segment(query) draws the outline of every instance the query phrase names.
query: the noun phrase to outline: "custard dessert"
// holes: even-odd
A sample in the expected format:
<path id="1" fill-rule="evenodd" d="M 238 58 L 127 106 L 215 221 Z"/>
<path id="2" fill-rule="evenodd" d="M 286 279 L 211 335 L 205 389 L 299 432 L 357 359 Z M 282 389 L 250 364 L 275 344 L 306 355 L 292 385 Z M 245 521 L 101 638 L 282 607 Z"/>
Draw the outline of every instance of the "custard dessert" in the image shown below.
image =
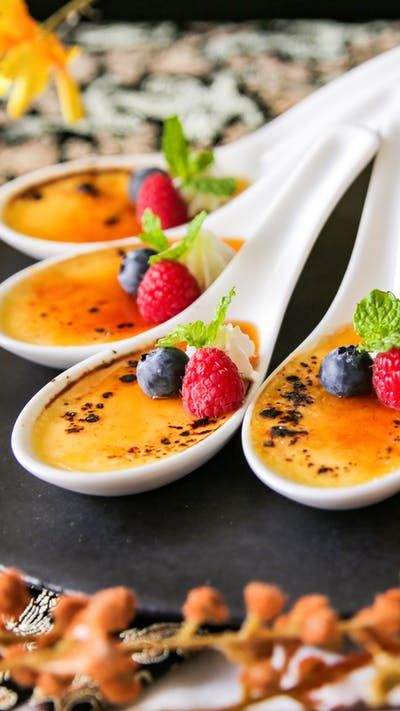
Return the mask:
<path id="1" fill-rule="evenodd" d="M 111 170 L 99 169 L 72 174 L 37 184 L 12 197 L 5 207 L 3 217 L 5 223 L 14 230 L 33 237 L 60 242 L 85 243 L 111 241 L 138 234 L 141 230 L 135 204 L 130 200 L 129 193 L 130 171 L 121 169 Z"/>
<path id="2" fill-rule="evenodd" d="M 209 172 L 215 163 L 215 156 L 211 150 L 200 151 L 191 149 L 179 118 L 173 115 L 165 121 L 162 138 L 162 146 L 166 169 L 152 166 L 131 171 L 127 169 L 95 169 L 78 172 L 36 184 L 12 197 L 4 208 L 3 219 L 13 230 L 32 237 L 60 242 L 85 243 L 109 241 L 139 234 L 144 213 L 147 208 L 160 217 L 162 229 L 166 229 L 182 225 L 204 210 L 210 212 L 220 207 L 250 186 L 247 179 L 239 177 L 219 176 Z"/>
<path id="3" fill-rule="evenodd" d="M 0 329 L 10 337 L 33 344 L 55 346 L 74 346 L 109 342 L 133 336 L 151 328 L 155 324 L 145 321 L 138 308 L 136 297 L 125 292 L 118 280 L 118 275 L 125 250 L 111 248 L 88 253 L 84 253 L 58 262 L 27 276 L 7 293 L 0 304 Z M 238 239 L 225 239 L 226 243 L 236 252 L 244 242 Z"/>
<path id="4" fill-rule="evenodd" d="M 184 408 L 181 397 L 170 397 L 163 399 L 153 399 L 143 392 L 138 384 L 136 372 L 139 361 L 144 352 L 135 352 L 92 370 L 68 386 L 50 402 L 37 419 L 33 427 L 32 444 L 35 453 L 43 462 L 60 469 L 74 471 L 94 472 L 128 468 L 151 463 L 183 451 L 199 442 L 224 424 L 232 413 L 219 417 L 198 418 L 188 413 Z M 255 329 L 251 325 L 240 323 L 241 330 L 256 341 Z M 145 352 L 151 351 L 151 346 Z"/>
<path id="5" fill-rule="evenodd" d="M 352 326 L 346 326 L 336 332 L 323 338 L 311 348 L 295 356 L 279 370 L 263 390 L 255 404 L 251 424 L 252 444 L 257 454 L 267 467 L 288 479 L 304 485 L 319 487 L 344 487 L 360 484 L 382 476 L 400 467 L 400 412 L 383 405 L 374 392 L 350 397 L 335 397 L 321 386 L 319 376 L 321 362 L 333 348 L 361 343 Z"/>

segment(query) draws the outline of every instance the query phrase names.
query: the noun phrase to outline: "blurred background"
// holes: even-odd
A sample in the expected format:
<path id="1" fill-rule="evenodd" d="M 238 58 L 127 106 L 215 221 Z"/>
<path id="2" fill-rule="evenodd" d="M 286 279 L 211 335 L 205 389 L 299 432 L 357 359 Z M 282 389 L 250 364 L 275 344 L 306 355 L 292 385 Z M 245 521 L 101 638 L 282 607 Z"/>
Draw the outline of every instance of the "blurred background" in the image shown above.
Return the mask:
<path id="1" fill-rule="evenodd" d="M 158 150 L 163 119 L 174 113 L 179 113 L 189 139 L 196 145 L 220 144 L 232 141 L 257 128 L 289 108 L 319 87 L 360 63 L 398 44 L 400 40 L 399 10 L 393 2 L 328 0 L 279 0 L 218 3 L 214 0 L 188 1 L 183 0 L 132 2 L 125 0 L 99 0 L 76 25 L 62 33 L 64 41 L 80 45 L 82 52 L 73 65 L 73 72 L 81 88 L 87 116 L 79 124 L 67 125 L 61 117 L 54 85 L 45 91 L 20 121 L 9 121 L 4 100 L 0 105 L 0 183 L 34 168 L 95 153 L 103 154 L 130 153 Z M 63 4 L 62 0 L 27 0 L 31 13 L 40 20 L 48 17 Z"/>

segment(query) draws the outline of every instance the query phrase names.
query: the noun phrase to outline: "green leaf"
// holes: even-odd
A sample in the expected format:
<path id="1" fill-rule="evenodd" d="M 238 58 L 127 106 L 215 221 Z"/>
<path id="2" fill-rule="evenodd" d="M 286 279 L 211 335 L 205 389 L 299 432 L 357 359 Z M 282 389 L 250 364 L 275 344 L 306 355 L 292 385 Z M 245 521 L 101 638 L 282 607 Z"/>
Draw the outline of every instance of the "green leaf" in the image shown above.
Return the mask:
<path id="1" fill-rule="evenodd" d="M 161 227 L 161 223 L 160 218 L 156 215 L 148 208 L 143 212 L 142 223 L 144 231 L 139 236 L 138 234 L 139 239 L 148 244 L 157 251 L 162 251 L 167 249 L 169 245 L 169 242 Z"/>
<path id="2" fill-rule="evenodd" d="M 222 297 L 216 309 L 213 320 L 211 322 L 208 326 L 208 337 L 210 344 L 214 343 L 217 337 L 218 332 L 220 328 L 225 321 L 228 308 L 232 300 L 235 295 L 235 289 L 236 288 L 232 287 L 228 294 Z"/>
<path id="3" fill-rule="evenodd" d="M 371 352 L 375 351 L 384 352 L 395 346 L 400 347 L 400 300 L 396 298 L 394 294 L 378 290 L 372 290 L 370 294 L 358 303 L 354 316 L 354 326 L 357 333 L 364 341 L 366 349 Z"/>
<path id="4" fill-rule="evenodd" d="M 188 169 L 189 175 L 194 177 L 202 173 L 213 164 L 215 160 L 213 152 L 209 150 L 205 150 L 207 151 L 190 152 L 188 164 Z"/>
<path id="5" fill-rule="evenodd" d="M 236 182 L 234 178 L 230 177 L 219 177 L 204 176 L 202 177 L 194 177 L 184 181 L 183 188 L 189 189 L 196 193 L 207 194 L 211 194 L 217 196 L 229 196 L 233 194 L 236 186 Z"/>
<path id="6" fill-rule="evenodd" d="M 225 320 L 228 308 L 235 294 L 235 290 L 233 287 L 226 296 L 222 297 L 216 309 L 213 320 L 208 325 L 200 320 L 186 324 L 177 326 L 172 332 L 157 342 L 157 347 L 165 347 L 172 346 L 178 343 L 186 342 L 188 346 L 192 346 L 196 348 L 200 348 L 213 345 L 217 338 L 218 332 Z"/>
<path id="7" fill-rule="evenodd" d="M 215 159 L 213 152 L 209 150 L 199 151 L 191 150 L 180 120 L 177 116 L 168 117 L 164 124 L 162 139 L 162 150 L 171 175 L 181 180 L 183 187 L 196 193 L 209 194 L 221 197 L 233 195 L 237 182 L 231 177 L 215 177 L 204 175 L 208 168 L 214 163 Z"/>
<path id="8" fill-rule="evenodd" d="M 179 177 L 184 180 L 189 177 L 189 146 L 183 130 L 182 124 L 177 116 L 170 116 L 164 123 L 162 139 L 162 150 L 170 172 L 173 177 Z"/>
<path id="9" fill-rule="evenodd" d="M 205 346 L 207 342 L 207 327 L 205 323 L 201 321 L 198 321 L 178 326 L 170 332 L 171 333 L 157 341 L 157 347 L 164 347 L 173 346 L 179 343 L 185 342 L 189 345 L 198 348 Z"/>
<path id="10" fill-rule="evenodd" d="M 162 260 L 176 261 L 190 249 L 200 232 L 203 223 L 207 215 L 207 211 L 202 211 L 190 222 L 186 236 L 182 240 L 153 256 L 149 258 L 149 263 L 152 264 Z"/>

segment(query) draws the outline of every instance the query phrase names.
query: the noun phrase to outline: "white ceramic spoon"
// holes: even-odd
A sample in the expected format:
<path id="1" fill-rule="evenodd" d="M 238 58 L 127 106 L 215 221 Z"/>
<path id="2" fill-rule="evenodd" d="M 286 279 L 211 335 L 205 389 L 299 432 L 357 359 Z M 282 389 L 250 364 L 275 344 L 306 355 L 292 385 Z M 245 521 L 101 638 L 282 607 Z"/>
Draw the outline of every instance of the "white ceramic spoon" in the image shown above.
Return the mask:
<path id="1" fill-rule="evenodd" d="M 365 483 L 354 486 L 337 488 L 321 488 L 302 485 L 285 478 L 268 467 L 256 453 L 251 441 L 251 422 L 256 400 L 278 370 L 295 355 L 310 348 L 324 336 L 335 331 L 338 327 L 351 323 L 357 302 L 375 288 L 399 293 L 400 283 L 400 122 L 388 130 L 375 164 L 353 253 L 341 285 L 336 296 L 324 318 L 308 337 L 269 377 L 253 395 L 243 423 L 242 439 L 245 456 L 256 475 L 272 489 L 300 503 L 324 509 L 347 509 L 365 506 L 386 498 L 400 490 L 400 471 L 398 470 Z"/>
<path id="2" fill-rule="evenodd" d="M 347 72 L 310 95 L 283 114 L 251 134 L 233 143 L 216 149 L 217 170 L 223 174 L 231 174 L 245 177 L 252 181 L 258 178 L 262 172 L 267 171 L 265 190 L 271 200 L 277 195 L 282 182 L 291 172 L 310 143 L 329 126 L 343 122 L 360 122 L 375 130 L 379 128 L 385 109 L 386 99 L 400 78 L 400 47 L 380 55 Z M 9 244 L 32 257 L 40 259 L 78 249 L 77 243 L 51 241 L 28 236 L 9 227 L 4 220 L 4 209 L 9 200 L 16 194 L 42 182 L 77 172 L 103 168 L 137 168 L 150 165 L 162 165 L 162 157 L 159 153 L 124 156 L 94 156 L 38 169 L 8 183 L 0 188 L 0 237 Z M 102 247 L 104 243 L 79 243 L 80 250 Z"/>
<path id="3" fill-rule="evenodd" d="M 268 205 L 270 192 L 270 176 L 266 175 L 257 181 L 236 200 L 232 201 L 223 208 L 209 215 L 204 224 L 204 229 L 210 229 L 222 237 L 226 236 L 239 235 L 246 243 L 259 233 L 259 222 L 269 209 Z M 90 343 L 83 345 L 44 345 L 31 343 L 12 337 L 2 330 L 0 324 L 0 346 L 17 355 L 33 362 L 50 367 L 61 369 L 67 368 L 107 348 L 117 349 L 125 343 L 135 343 L 137 337 L 123 338 L 107 343 Z M 32 275 L 40 273 L 55 264 L 61 264 L 82 251 L 77 248 L 74 252 L 46 259 L 14 274 L 0 285 L 0 307 L 11 291 Z M 129 243 L 125 239 L 101 245 L 101 250 L 107 250 L 123 246 L 137 246 L 139 241 L 135 238 L 130 238 Z M 156 338 L 159 326 L 155 326 L 147 331 L 148 340 Z M 169 231 L 171 237 L 185 232 L 183 227 Z M 170 329 L 174 323 L 181 320 L 181 313 L 175 318 L 164 328 Z M 264 238 L 263 250 L 268 250 L 268 234 Z M 289 185 L 287 177 L 282 176 L 282 186 Z M 97 247 L 92 247 L 88 252 L 98 251 Z M 366 147 L 366 159 L 369 154 Z M 341 179 L 346 180 L 345 173 Z"/>
<path id="4" fill-rule="evenodd" d="M 266 198 L 269 194 L 270 180 L 266 175 L 245 191 L 238 201 L 233 201 L 221 209 L 209 215 L 204 224 L 204 229 L 210 229 L 221 237 L 239 234 L 244 242 L 248 242 L 258 231 L 258 222 L 266 212 Z M 127 342 L 132 342 L 132 338 L 123 338 L 107 343 L 90 343 L 82 345 L 45 345 L 32 343 L 12 337 L 5 332 L 0 325 L 0 346 L 17 355 L 33 362 L 58 369 L 65 369 L 107 348 L 117 348 Z M 32 276 L 44 271 L 53 265 L 61 265 L 82 252 L 78 247 L 72 252 L 45 259 L 14 274 L 0 285 L 0 308 L 11 291 Z M 102 244 L 101 248 L 95 247 L 85 250 L 88 254 L 99 251 L 106 251 L 120 247 L 136 247 L 143 244 L 134 236 L 128 241 L 124 239 Z M 170 237 L 176 237 L 185 232 L 184 226 L 169 231 Z M 147 331 L 148 338 L 152 338 L 152 333 L 157 334 L 159 326 L 155 326 Z M 176 322 L 177 318 L 170 320 L 170 328 Z"/>
<path id="5" fill-rule="evenodd" d="M 163 324 L 149 333 L 142 334 L 117 348 L 111 348 L 82 362 L 56 377 L 29 402 L 18 418 L 12 436 L 12 446 L 16 458 L 28 471 L 50 483 L 79 492 L 101 495 L 122 495 L 155 488 L 174 480 L 193 470 L 212 457 L 225 443 L 240 424 L 246 404 L 265 373 L 288 299 L 306 258 L 323 224 L 334 206 L 355 177 L 371 158 L 378 147 L 378 138 L 368 130 L 356 127 L 338 127 L 329 131 L 324 139 L 317 142 L 302 161 L 274 202 L 259 220 L 253 238 L 202 296 L 175 319 L 175 324 L 198 319 L 209 320 L 220 297 L 235 284 L 237 292 L 229 314 L 230 320 L 248 320 L 256 326 L 259 334 L 259 360 L 255 381 L 250 389 L 244 405 L 210 436 L 182 452 L 143 466 L 103 472 L 83 472 L 62 470 L 48 465 L 35 455 L 31 440 L 33 424 L 40 413 L 64 388 L 94 368 L 136 350 L 152 347 L 155 340 L 168 332 L 172 324 Z"/>

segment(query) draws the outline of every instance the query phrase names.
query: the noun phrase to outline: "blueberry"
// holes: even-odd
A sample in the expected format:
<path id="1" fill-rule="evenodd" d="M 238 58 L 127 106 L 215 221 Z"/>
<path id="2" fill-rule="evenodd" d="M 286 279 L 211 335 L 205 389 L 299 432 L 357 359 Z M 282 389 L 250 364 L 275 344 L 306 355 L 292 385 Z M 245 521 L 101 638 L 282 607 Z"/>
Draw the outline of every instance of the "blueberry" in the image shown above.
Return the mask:
<path id="1" fill-rule="evenodd" d="M 145 168 L 134 171 L 131 175 L 129 185 L 129 197 L 133 202 L 137 202 L 139 192 L 142 185 L 145 179 L 150 175 L 154 173 L 160 173 L 166 175 L 168 174 L 165 171 L 159 168 L 155 167 L 148 167 L 150 168 Z"/>
<path id="2" fill-rule="evenodd" d="M 137 378 L 139 385 L 144 392 L 152 398 L 165 398 L 179 395 L 186 366 L 189 359 L 185 352 L 179 349 L 172 347 L 166 347 L 164 348 L 159 348 L 142 355 L 137 367 Z"/>
<path id="3" fill-rule="evenodd" d="M 148 260 L 152 256 L 157 253 L 153 250 L 148 248 L 142 248 L 128 252 L 124 257 L 122 261 L 118 278 L 121 287 L 129 294 L 136 295 L 138 289 L 141 281 L 149 266 Z"/>
<path id="4" fill-rule="evenodd" d="M 372 391 L 372 360 L 367 352 L 358 350 L 356 346 L 352 345 L 348 346 L 342 346 L 329 352 L 322 362 L 320 370 L 320 381 L 323 388 L 331 394 L 340 397 L 347 397 L 366 394 Z"/>

